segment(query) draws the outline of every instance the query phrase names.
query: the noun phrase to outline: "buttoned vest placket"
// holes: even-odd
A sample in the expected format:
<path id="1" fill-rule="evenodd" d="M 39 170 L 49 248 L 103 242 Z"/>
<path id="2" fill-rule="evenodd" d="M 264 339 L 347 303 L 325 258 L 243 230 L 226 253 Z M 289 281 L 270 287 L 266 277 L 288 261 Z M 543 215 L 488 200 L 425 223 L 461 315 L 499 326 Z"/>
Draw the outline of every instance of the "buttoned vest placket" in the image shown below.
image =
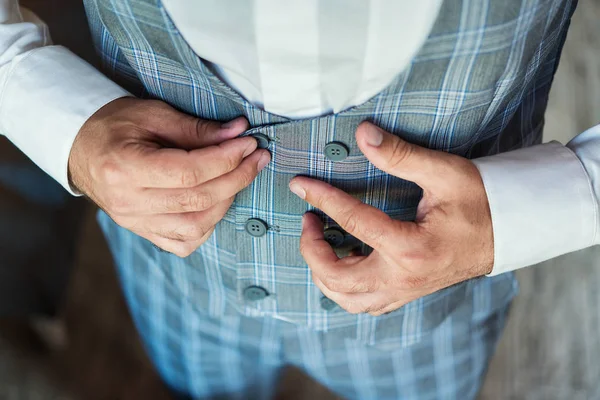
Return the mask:
<path id="1" fill-rule="evenodd" d="M 350 315 L 325 298 L 312 282 L 310 271 L 298 250 L 302 215 L 311 208 L 288 190 L 288 182 L 293 176 L 304 175 L 324 180 L 397 219 L 413 220 L 422 191 L 415 184 L 386 174 L 371 165 L 358 148 L 354 136 L 357 125 L 366 119 L 414 144 L 471 158 L 537 144 L 541 139 L 547 97 L 574 3 L 566 0 L 445 1 L 432 31 L 413 61 L 386 89 L 365 103 L 339 113 L 294 121 L 265 111 L 253 105 L 220 80 L 185 41 L 158 0 L 86 0 L 86 6 L 93 34 L 107 73 L 135 93 L 162 100 L 187 113 L 206 119 L 225 121 L 244 115 L 253 127 L 244 134 L 255 136 L 272 154 L 272 161 L 250 186 L 238 194 L 233 205 L 215 231 L 213 238 L 192 256 L 179 262 L 183 272 L 164 265 L 165 273 L 193 300 L 207 308 L 212 315 L 243 314 L 253 316 L 267 315 L 320 330 L 338 330 L 341 335 L 373 342 L 380 340 L 400 340 L 407 345 L 454 312 L 476 313 L 479 305 L 512 297 L 516 285 L 511 275 L 468 281 L 415 301 L 386 316 Z M 330 242 L 342 252 L 357 245 L 366 253 L 371 250 L 342 231 L 328 216 L 321 214 Z"/>

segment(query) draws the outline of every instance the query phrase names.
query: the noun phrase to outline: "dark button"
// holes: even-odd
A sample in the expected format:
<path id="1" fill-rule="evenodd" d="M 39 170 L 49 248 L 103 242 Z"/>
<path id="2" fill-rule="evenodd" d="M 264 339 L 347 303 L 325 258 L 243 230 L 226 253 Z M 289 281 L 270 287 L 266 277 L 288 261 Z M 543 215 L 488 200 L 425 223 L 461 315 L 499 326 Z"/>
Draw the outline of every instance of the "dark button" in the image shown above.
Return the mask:
<path id="1" fill-rule="evenodd" d="M 268 148 L 270 144 L 270 140 L 268 136 L 260 133 L 259 133 L 252 135 L 257 141 L 257 147 L 260 149 L 264 149 Z"/>
<path id="2" fill-rule="evenodd" d="M 322 296 L 320 300 L 321 307 L 326 311 L 330 311 L 338 307 L 337 303 L 325 296 Z"/>
<path id="3" fill-rule="evenodd" d="M 263 287 L 257 286 L 250 286 L 244 289 L 244 298 L 249 301 L 256 301 L 261 300 L 269 296 L 269 292 L 265 289 Z"/>
<path id="4" fill-rule="evenodd" d="M 268 229 L 268 225 L 263 221 L 256 218 L 252 218 L 247 220 L 245 227 L 246 232 L 255 237 L 261 237 L 266 234 Z"/>
<path id="5" fill-rule="evenodd" d="M 340 229 L 332 227 L 325 229 L 324 233 L 324 237 L 327 242 L 333 247 L 336 247 L 341 245 L 344 241 L 344 234 Z"/>
<path id="6" fill-rule="evenodd" d="M 344 144 L 340 142 L 331 142 L 325 145 L 324 153 L 326 158 L 332 161 L 339 161 L 344 160 L 348 156 L 349 152 L 348 147 Z"/>

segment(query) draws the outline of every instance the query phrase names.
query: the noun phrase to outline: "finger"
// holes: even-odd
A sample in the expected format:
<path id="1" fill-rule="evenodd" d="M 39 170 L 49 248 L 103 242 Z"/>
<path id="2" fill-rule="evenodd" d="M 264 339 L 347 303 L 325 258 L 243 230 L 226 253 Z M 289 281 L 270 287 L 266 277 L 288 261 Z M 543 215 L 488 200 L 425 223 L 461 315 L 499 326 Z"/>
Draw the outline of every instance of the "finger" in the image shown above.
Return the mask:
<path id="1" fill-rule="evenodd" d="M 226 199 L 234 196 L 250 184 L 261 170 L 270 162 L 270 153 L 265 150 L 259 150 L 250 155 L 233 171 L 193 188 L 185 189 L 145 189 L 144 194 L 153 201 L 146 206 L 146 212 L 153 213 L 183 213 L 207 210 Z"/>
<path id="2" fill-rule="evenodd" d="M 423 188 L 434 187 L 444 178 L 444 171 L 448 169 L 447 160 L 456 156 L 439 151 L 432 150 L 406 142 L 395 135 L 389 133 L 369 122 L 363 122 L 358 127 L 356 133 L 357 142 L 362 152 L 377 168 L 394 176 L 414 182 Z"/>
<path id="3" fill-rule="evenodd" d="M 396 301 L 390 304 L 388 298 L 389 295 L 385 293 L 359 293 L 351 294 L 334 292 L 328 289 L 320 279 L 313 275 L 313 281 L 326 297 L 332 300 L 348 312 L 353 314 L 368 313 L 374 316 L 379 316 L 393 311 L 401 307 L 411 300 L 404 300 Z"/>
<path id="4" fill-rule="evenodd" d="M 244 158 L 256 151 L 257 144 L 256 139 L 248 136 L 227 141 L 218 145 L 190 151 L 171 148 L 153 148 L 146 146 L 131 146 L 125 154 L 125 159 L 120 163 L 125 166 L 123 174 L 109 175 L 112 185 L 133 185 L 150 188 L 185 188 L 194 187 L 224 174 L 237 168 Z"/>
<path id="5" fill-rule="evenodd" d="M 390 245 L 398 246 L 397 228 L 405 226 L 393 220 L 382 211 L 365 204 L 344 192 L 324 182 L 304 177 L 296 177 L 290 181 L 290 190 L 315 207 L 321 210 L 334 220 L 350 234 L 377 250 Z M 411 229 L 411 223 L 406 223 L 406 229 Z"/>
<path id="6" fill-rule="evenodd" d="M 153 133 L 166 144 L 175 147 L 189 150 L 214 145 L 235 137 L 247 130 L 249 127 L 249 123 L 245 117 L 240 117 L 224 123 L 223 122 L 200 119 L 178 111 L 164 102 L 153 101 L 149 101 L 144 103 L 147 108 L 144 113 L 146 118 L 144 128 Z"/>
<path id="7" fill-rule="evenodd" d="M 178 214 L 161 214 L 142 217 L 118 217 L 114 218 L 115 222 L 140 236 L 148 238 L 148 235 L 152 235 L 166 239 L 181 242 L 196 241 L 206 235 L 225 215 L 233 202 L 233 197 L 216 205 L 210 209 L 202 212 Z"/>
<path id="8" fill-rule="evenodd" d="M 217 204 L 209 209 L 204 211 L 178 214 L 161 214 L 152 216 L 145 218 L 144 227 L 146 231 L 165 238 L 178 241 L 195 241 L 206 235 L 224 216 L 233 202 L 233 197 Z"/>
<path id="9" fill-rule="evenodd" d="M 312 213 L 306 213 L 303 217 L 303 226 L 300 241 L 300 252 L 315 276 L 317 276 L 329 290 L 341 293 L 361 293 L 374 291 L 378 288 L 377 279 L 376 257 L 359 256 L 339 258 L 328 243 L 324 240 L 323 226 L 318 217 Z"/>
<path id="10" fill-rule="evenodd" d="M 342 308 L 352 314 L 366 313 L 375 308 L 380 308 L 371 304 L 369 294 L 357 293 L 341 293 L 330 290 L 317 276 L 313 275 L 313 281 L 316 285 L 326 297 L 332 300 Z"/>
<path id="11" fill-rule="evenodd" d="M 325 239 L 323 229 L 323 224 L 315 214 L 308 212 L 303 215 L 302 220 L 302 231 L 300 239 L 300 252 L 308 263 L 310 265 L 315 265 L 325 263 L 334 263 L 340 260 L 339 258 L 329 244 Z"/>
<path id="12" fill-rule="evenodd" d="M 249 123 L 245 117 L 240 117 L 234 120 L 224 123 L 195 118 L 184 114 L 182 118 L 186 120 L 182 125 L 181 129 L 163 133 L 159 131 L 155 132 L 158 136 L 171 143 L 176 147 L 190 150 L 218 144 L 224 141 L 232 139 L 238 136 L 249 128 Z"/>
<path id="13" fill-rule="evenodd" d="M 374 316 L 380 316 L 389 313 L 398 309 L 408 303 L 411 300 L 400 300 L 402 301 L 397 301 L 379 308 L 377 309 L 373 309 L 368 313 Z"/>
<path id="14" fill-rule="evenodd" d="M 313 274 L 312 276 L 314 284 L 316 285 L 323 294 L 325 296 L 336 303 L 339 306 L 345 310 L 351 313 L 362 313 L 362 306 L 356 303 L 353 299 L 351 294 L 341 293 L 332 291 L 325 285 L 323 283 L 317 275 Z"/>
<path id="15" fill-rule="evenodd" d="M 158 250 L 174 254 L 182 258 L 188 257 L 190 255 L 209 239 L 214 231 L 214 227 L 201 238 L 195 241 L 183 242 L 169 239 L 153 234 L 148 234 L 145 238 L 153 243 Z"/>

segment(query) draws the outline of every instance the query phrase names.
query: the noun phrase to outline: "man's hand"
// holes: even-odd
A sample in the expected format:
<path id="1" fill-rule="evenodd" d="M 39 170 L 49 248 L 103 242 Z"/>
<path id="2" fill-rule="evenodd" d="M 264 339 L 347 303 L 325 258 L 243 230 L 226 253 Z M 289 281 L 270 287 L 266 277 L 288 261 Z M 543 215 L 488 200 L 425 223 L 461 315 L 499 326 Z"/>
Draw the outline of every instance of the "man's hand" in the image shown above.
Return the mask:
<path id="1" fill-rule="evenodd" d="M 300 250 L 312 271 L 314 281 L 323 293 L 351 313 L 367 312 L 373 315 L 380 315 L 394 310 L 411 301 L 467 279 L 491 272 L 493 264 L 493 238 L 491 218 L 486 193 L 478 170 L 469 160 L 443 152 L 431 150 L 408 143 L 369 123 L 363 123 L 357 128 L 356 137 L 360 149 L 375 166 L 389 174 L 417 183 L 423 190 L 423 197 L 418 206 L 417 216 L 414 222 L 393 220 L 380 210 L 365 204 L 326 183 L 304 177 L 296 177 L 290 183 L 290 189 L 299 196 L 334 219 L 342 228 L 374 249 L 370 256 L 353 255 L 340 259 L 324 239 L 323 227 L 317 215 L 308 212 L 303 218 L 303 230 L 300 243 Z"/>
<path id="2" fill-rule="evenodd" d="M 248 122 L 243 117 L 224 124 L 218 122 L 201 120 L 179 112 L 163 102 L 128 98 L 121 98 L 106 105 L 92 116 L 81 129 L 73 145 L 69 160 L 69 175 L 74 187 L 89 197 L 110 215 L 116 223 L 149 240 L 161 248 L 182 257 L 189 255 L 210 237 L 215 225 L 223 218 L 237 193 L 251 183 L 260 171 L 271 159 L 267 150 L 256 150 L 257 142 L 253 137 L 235 138 L 248 128 Z"/>

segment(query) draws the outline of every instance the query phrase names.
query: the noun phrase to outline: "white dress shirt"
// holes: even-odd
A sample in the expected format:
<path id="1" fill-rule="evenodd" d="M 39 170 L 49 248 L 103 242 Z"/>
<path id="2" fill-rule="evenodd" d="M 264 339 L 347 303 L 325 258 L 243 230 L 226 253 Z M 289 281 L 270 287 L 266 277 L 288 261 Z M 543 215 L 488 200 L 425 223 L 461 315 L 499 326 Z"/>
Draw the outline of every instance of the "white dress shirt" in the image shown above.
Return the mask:
<path id="1" fill-rule="evenodd" d="M 359 0 L 310 0 L 286 2 L 285 7 L 277 0 L 256 0 L 244 2 L 225 0 L 194 2 L 190 0 L 162 0 L 175 24 L 197 54 L 213 63 L 218 74 L 250 101 L 271 112 L 293 118 L 314 116 L 338 111 L 363 102 L 383 89 L 407 64 L 425 39 L 436 16 L 441 0 Z M 599 243 L 600 153 L 600 125 L 578 136 L 565 147 L 556 142 L 475 160 L 482 176 L 489 200 L 494 232 L 495 260 L 493 274 L 509 271 Z M 83 123 L 104 104 L 129 94 L 65 48 L 52 45 L 46 26 L 32 13 L 19 7 L 18 0 L 0 0 L 0 133 L 5 135 L 39 166 L 69 190 L 67 175 L 68 156 L 74 139 Z M 383 51 L 390 48 L 389 40 L 394 40 L 395 52 Z M 243 4 L 259 12 L 249 14 Z M 328 24 L 323 24 L 322 16 L 327 17 Z"/>
<path id="2" fill-rule="evenodd" d="M 269 112 L 291 118 L 312 117 L 343 110 L 363 103 L 383 90 L 408 64 L 426 39 L 437 16 L 442 0 L 286 0 L 253 0 L 249 1 L 229 0 L 198 1 L 182 0 L 164 0 L 163 5 L 192 49 L 204 59 L 212 62 L 218 74 L 249 101 Z"/>

